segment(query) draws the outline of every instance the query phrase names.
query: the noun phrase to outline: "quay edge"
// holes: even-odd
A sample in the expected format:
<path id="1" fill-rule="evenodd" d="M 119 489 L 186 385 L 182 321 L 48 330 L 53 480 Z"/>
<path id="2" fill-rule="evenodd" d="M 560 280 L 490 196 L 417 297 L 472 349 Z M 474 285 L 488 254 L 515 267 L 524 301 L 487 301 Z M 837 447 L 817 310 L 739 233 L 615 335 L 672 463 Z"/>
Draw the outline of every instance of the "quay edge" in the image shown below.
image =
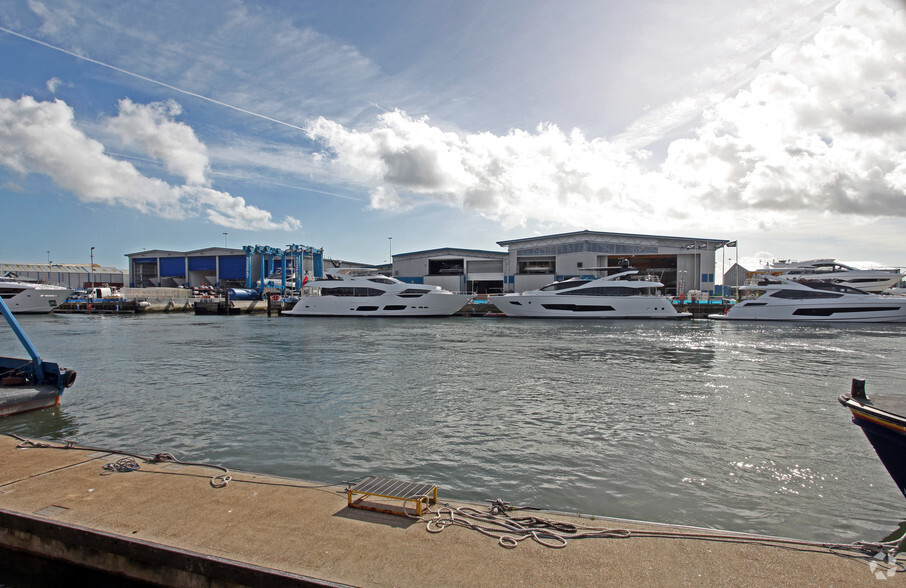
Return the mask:
<path id="1" fill-rule="evenodd" d="M 196 464 L 141 462 L 138 470 L 103 474 L 104 466 L 122 456 L 96 449 L 20 447 L 16 439 L 0 434 L 0 543 L 4 547 L 55 558 L 136 579 L 172 585 L 239 586 L 313 585 L 318 586 L 498 586 L 502 577 L 510 584 L 596 586 L 695 585 L 800 586 L 876 586 L 876 581 L 866 561 L 835 555 L 826 549 L 784 548 L 751 541 L 736 533 L 730 541 L 632 536 L 593 538 L 569 543 L 564 549 L 552 549 L 530 540 L 505 550 L 492 538 L 462 527 L 451 527 L 440 533 L 428 533 L 424 521 L 349 507 L 343 485 L 328 486 L 249 472 L 232 472 L 232 481 L 220 488 L 210 483 L 212 470 Z M 552 517 L 568 523 L 618 529 L 688 532 L 691 528 L 533 511 L 532 516 Z M 487 505 L 450 501 L 440 487 L 439 502 L 487 510 Z"/>
<path id="2" fill-rule="evenodd" d="M 342 587 L 348 585 L 335 583 L 219 557 L 109 533 L 90 528 L 50 521 L 40 516 L 11 512 L 0 508 L 0 545 L 10 551 L 27 553 L 134 581 L 170 586 L 255 586 L 280 588 L 285 587 Z"/>

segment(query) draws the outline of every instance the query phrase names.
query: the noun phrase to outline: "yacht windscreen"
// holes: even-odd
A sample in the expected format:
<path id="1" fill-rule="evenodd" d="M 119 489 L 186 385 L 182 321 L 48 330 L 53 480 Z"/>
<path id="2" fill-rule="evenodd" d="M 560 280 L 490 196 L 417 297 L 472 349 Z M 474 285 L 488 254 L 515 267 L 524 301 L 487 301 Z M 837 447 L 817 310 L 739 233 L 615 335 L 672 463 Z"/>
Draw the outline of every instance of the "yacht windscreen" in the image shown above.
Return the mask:
<path id="1" fill-rule="evenodd" d="M 539 289 L 542 291 L 555 291 L 564 289 L 577 287 L 589 283 L 590 280 L 585 280 L 577 278 L 573 279 L 551 283 Z"/>
<path id="2" fill-rule="evenodd" d="M 859 289 L 844 285 L 835 283 L 819 281 L 805 281 L 804 283 L 813 289 L 830 292 L 837 292 L 843 294 L 867 294 L 867 293 Z"/>

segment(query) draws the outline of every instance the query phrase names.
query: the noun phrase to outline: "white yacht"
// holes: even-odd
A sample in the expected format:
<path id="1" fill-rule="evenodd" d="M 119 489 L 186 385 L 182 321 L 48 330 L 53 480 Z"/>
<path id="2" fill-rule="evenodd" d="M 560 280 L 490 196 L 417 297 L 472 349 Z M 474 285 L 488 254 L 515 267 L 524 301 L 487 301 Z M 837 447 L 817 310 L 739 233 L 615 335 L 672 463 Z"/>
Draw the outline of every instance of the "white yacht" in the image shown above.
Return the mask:
<path id="1" fill-rule="evenodd" d="M 24 280 L 10 275 L 0 276 L 0 295 L 12 313 L 49 313 L 58 305 L 64 302 L 74 290 L 65 287 Z"/>
<path id="2" fill-rule="evenodd" d="M 282 313 L 294 316 L 350 316 L 373 317 L 416 317 L 449 316 L 462 309 L 472 297 L 466 294 L 456 294 L 433 285 L 411 284 L 380 274 L 374 270 L 365 268 L 346 268 L 329 272 L 322 278 L 304 281 L 303 290 L 298 302 L 288 311 Z"/>
<path id="3" fill-rule="evenodd" d="M 616 318 L 661 318 L 674 319 L 691 317 L 691 313 L 677 312 L 669 298 L 661 294 L 662 283 L 653 276 L 641 276 L 637 269 L 617 268 L 590 268 L 597 271 L 615 269 L 617 273 L 597 278 L 579 277 L 554 282 L 539 289 L 520 293 L 506 294 L 491 297 L 491 301 L 501 312 L 511 317 L 548 318 Z"/>
<path id="4" fill-rule="evenodd" d="M 735 320 L 834 322 L 906 322 L 906 297 L 869 293 L 841 284 L 819 281 L 795 281 L 783 276 L 761 278 L 739 288 L 744 295 L 742 300 L 734 305 L 724 314 L 708 315 L 712 319 Z"/>
<path id="5" fill-rule="evenodd" d="M 860 269 L 838 262 L 833 259 L 817 259 L 800 262 L 784 261 L 776 262 L 756 272 L 762 275 L 782 276 L 798 280 L 818 280 L 850 286 L 866 292 L 880 293 L 896 285 L 904 277 L 898 268 L 870 269 Z"/>

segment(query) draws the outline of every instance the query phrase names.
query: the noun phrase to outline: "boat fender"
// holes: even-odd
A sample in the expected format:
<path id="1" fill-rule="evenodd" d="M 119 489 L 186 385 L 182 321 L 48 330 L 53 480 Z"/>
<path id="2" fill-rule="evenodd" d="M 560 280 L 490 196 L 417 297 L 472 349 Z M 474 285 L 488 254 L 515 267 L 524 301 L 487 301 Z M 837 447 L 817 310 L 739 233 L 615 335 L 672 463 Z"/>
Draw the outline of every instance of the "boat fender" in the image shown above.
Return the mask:
<path id="1" fill-rule="evenodd" d="M 75 381 L 77 376 L 77 372 L 73 370 L 68 370 L 65 375 L 63 381 L 64 387 L 68 388 L 72 386 Z"/>
<path id="2" fill-rule="evenodd" d="M 268 297 L 267 293 L 266 292 L 262 292 L 261 296 L 261 300 L 264 301 L 266 301 Z"/>

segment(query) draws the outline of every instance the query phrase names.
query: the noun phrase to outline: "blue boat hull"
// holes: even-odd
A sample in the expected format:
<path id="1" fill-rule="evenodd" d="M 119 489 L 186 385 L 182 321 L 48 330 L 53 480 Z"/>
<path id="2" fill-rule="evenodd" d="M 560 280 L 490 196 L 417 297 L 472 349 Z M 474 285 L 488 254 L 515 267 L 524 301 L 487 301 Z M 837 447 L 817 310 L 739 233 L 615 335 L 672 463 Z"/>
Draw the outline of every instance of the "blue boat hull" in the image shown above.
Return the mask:
<path id="1" fill-rule="evenodd" d="M 853 416 L 852 422 L 862 428 L 864 434 L 902 493 L 906 498 L 906 395 L 876 395 L 869 399 L 864 393 L 864 381 L 858 390 L 854 383 L 853 394 L 840 396 L 839 401 L 850 410 Z"/>

